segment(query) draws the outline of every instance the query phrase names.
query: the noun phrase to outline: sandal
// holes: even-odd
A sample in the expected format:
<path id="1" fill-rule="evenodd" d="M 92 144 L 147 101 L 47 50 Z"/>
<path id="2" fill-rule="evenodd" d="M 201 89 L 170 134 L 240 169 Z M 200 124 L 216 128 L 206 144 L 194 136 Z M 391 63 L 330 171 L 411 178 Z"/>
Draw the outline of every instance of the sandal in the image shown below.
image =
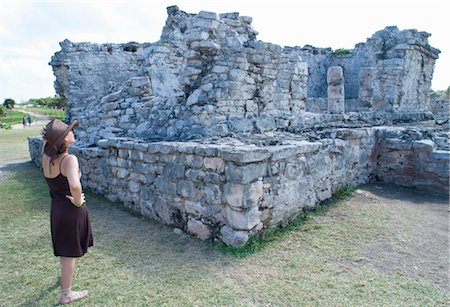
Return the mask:
<path id="1" fill-rule="evenodd" d="M 87 296 L 88 295 L 88 291 L 87 290 L 79 291 L 74 291 L 70 290 L 62 293 L 59 302 L 59 304 L 63 305 L 68 304 L 72 302 L 83 298 Z"/>

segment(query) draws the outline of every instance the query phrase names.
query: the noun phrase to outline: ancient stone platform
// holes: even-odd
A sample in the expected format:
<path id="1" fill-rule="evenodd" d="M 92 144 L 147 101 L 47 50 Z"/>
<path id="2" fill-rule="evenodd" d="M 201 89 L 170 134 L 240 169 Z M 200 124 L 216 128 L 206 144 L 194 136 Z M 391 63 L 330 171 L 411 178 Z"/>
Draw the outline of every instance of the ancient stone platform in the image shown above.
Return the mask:
<path id="1" fill-rule="evenodd" d="M 256 40 L 257 33 L 251 25 L 252 18 L 234 13 L 217 14 L 203 11 L 197 14 L 188 14 L 175 7 L 168 7 L 168 17 L 159 42 L 153 43 L 102 44 L 75 43 L 65 40 L 50 62 L 56 75 L 55 89 L 68 105 L 68 119 L 77 118 L 80 122 L 72 152 L 79 157 L 83 185 L 142 214 L 195 235 L 204 240 L 219 240 L 231 246 L 244 246 L 251 235 L 260 233 L 266 229 L 285 226 L 300 213 L 331 197 L 336 190 L 347 185 L 355 186 L 375 179 L 448 193 L 450 151 L 446 103 L 432 104 L 428 96 L 435 61 L 440 51 L 428 45 L 428 33 L 387 27 L 343 54 L 310 46 L 298 47 L 282 47 Z M 39 166 L 41 138 L 30 138 L 30 155 Z"/>

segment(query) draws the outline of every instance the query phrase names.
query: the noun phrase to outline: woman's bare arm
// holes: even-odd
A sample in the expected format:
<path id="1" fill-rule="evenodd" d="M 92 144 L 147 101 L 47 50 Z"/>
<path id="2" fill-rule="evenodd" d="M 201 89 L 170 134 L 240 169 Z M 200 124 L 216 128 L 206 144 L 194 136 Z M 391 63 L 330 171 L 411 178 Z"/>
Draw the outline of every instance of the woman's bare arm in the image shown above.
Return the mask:
<path id="1" fill-rule="evenodd" d="M 77 206 L 81 206 L 85 201 L 80 180 L 79 169 L 78 159 L 73 155 L 68 155 L 64 162 L 66 162 L 62 166 L 62 171 L 65 171 L 65 176 L 67 177 L 70 189 L 71 195 L 67 195 L 66 197 L 71 200 L 73 204 Z"/>

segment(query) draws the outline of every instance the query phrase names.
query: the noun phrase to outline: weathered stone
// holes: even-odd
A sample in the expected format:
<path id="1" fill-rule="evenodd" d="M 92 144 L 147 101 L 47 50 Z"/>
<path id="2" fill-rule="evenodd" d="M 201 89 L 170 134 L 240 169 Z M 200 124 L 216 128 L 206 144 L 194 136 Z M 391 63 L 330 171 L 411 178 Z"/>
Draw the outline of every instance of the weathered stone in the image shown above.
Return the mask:
<path id="1" fill-rule="evenodd" d="M 230 149 L 225 148 L 219 150 L 218 155 L 227 161 L 231 161 L 239 163 L 259 162 L 268 159 L 271 155 L 269 150 L 261 148 L 249 147 L 241 147 L 239 148 L 228 148 Z"/>
<path id="2" fill-rule="evenodd" d="M 223 159 L 219 158 L 213 158 L 205 157 L 203 160 L 203 165 L 204 165 L 206 169 L 215 171 L 219 172 L 223 172 L 225 168 L 225 164 Z"/>
<path id="3" fill-rule="evenodd" d="M 430 140 L 417 140 L 419 141 L 415 141 L 412 143 L 412 147 L 415 151 L 419 151 L 432 152 L 435 146 L 434 142 Z"/>
<path id="4" fill-rule="evenodd" d="M 211 231 L 209 227 L 201 222 L 201 221 L 194 219 L 189 219 L 188 223 L 187 224 L 187 231 L 194 234 L 202 240 L 206 240 L 210 238 L 211 236 Z"/>
<path id="5" fill-rule="evenodd" d="M 222 227 L 220 232 L 222 240 L 224 243 L 230 246 L 240 247 L 245 246 L 248 241 L 249 237 L 249 236 L 248 232 L 244 231 L 237 231 L 226 225 Z"/>
<path id="6" fill-rule="evenodd" d="M 226 163 L 225 173 L 226 177 L 230 182 L 239 183 L 244 183 L 242 184 L 249 183 L 255 181 L 259 178 L 264 177 L 267 173 L 267 163 L 257 163 L 247 164 L 242 166 L 238 166 L 233 163 Z"/>
<path id="7" fill-rule="evenodd" d="M 227 217 L 228 222 L 231 227 L 237 230 L 250 230 L 260 223 L 260 218 L 261 214 L 257 207 L 254 207 L 248 210 L 242 211 L 237 211 L 231 208 L 232 207 L 227 207 L 226 211 Z"/>
<path id="8" fill-rule="evenodd" d="M 328 67 L 327 77 L 328 91 L 328 111 L 332 113 L 341 113 L 345 111 L 345 100 L 344 83 L 344 79 L 342 67 L 338 66 Z"/>

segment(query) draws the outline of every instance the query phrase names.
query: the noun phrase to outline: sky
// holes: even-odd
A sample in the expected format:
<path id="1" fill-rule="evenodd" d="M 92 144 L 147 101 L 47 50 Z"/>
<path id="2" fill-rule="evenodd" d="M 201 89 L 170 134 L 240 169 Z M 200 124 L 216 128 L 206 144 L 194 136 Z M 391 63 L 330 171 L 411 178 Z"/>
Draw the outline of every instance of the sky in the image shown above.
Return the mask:
<path id="1" fill-rule="evenodd" d="M 55 78 L 49 63 L 52 55 L 60 50 L 59 42 L 68 39 L 73 42 L 112 43 L 126 43 L 132 41 L 141 43 L 158 41 L 167 16 L 166 6 L 176 5 L 182 10 L 188 13 L 197 13 L 202 10 L 219 13 L 232 12 L 239 12 L 241 16 L 253 16 L 252 25 L 259 34 L 256 39 L 284 46 L 299 46 L 310 45 L 323 48 L 327 47 L 353 49 L 356 43 L 364 42 L 377 31 L 389 26 L 396 25 L 400 30 L 415 29 L 432 33 L 428 44 L 442 51 L 436 63 L 432 86 L 433 90 L 445 90 L 450 84 L 450 1 L 446 0 L 315 0 L 175 0 L 117 1 L 113 0 L 43 1 L 0 0 L 0 102 L 9 97 L 20 103 L 32 98 L 55 96 L 53 85 Z"/>

